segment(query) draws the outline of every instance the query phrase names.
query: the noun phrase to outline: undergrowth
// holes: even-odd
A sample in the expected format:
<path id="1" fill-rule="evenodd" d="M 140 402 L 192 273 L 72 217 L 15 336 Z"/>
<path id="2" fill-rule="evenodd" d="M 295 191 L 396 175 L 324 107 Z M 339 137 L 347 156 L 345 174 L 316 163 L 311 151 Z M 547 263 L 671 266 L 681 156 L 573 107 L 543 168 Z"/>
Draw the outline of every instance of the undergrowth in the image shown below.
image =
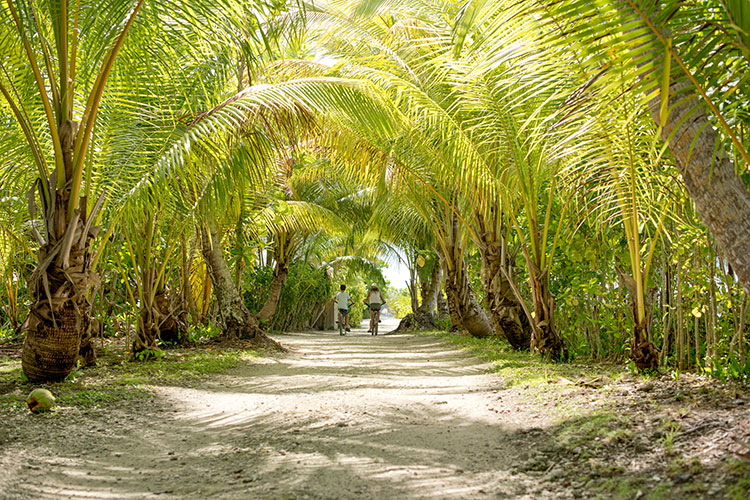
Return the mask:
<path id="1" fill-rule="evenodd" d="M 220 373 L 258 355 L 253 351 L 206 348 L 168 350 L 159 360 L 143 362 L 128 361 L 125 351 L 107 351 L 99 357 L 97 366 L 77 370 L 70 374 L 64 382 L 40 384 L 27 382 L 22 372 L 20 360 L 0 356 L 0 412 L 24 407 L 27 394 L 36 387 L 46 387 L 56 396 L 56 407 L 95 408 L 118 401 L 150 397 L 149 385 L 189 385 L 197 382 L 212 374 Z"/>
<path id="2" fill-rule="evenodd" d="M 531 355 L 527 352 L 513 350 L 505 340 L 495 337 L 491 337 L 482 339 L 474 337 L 447 332 L 429 332 L 429 334 L 441 336 L 452 344 L 480 358 L 493 363 L 493 371 L 504 378 L 507 387 L 519 385 L 533 387 L 547 385 L 561 378 L 573 381 L 591 377 L 593 372 L 600 377 L 605 377 L 615 380 L 627 374 L 626 367 L 619 365 L 599 363 L 595 365 L 579 363 L 555 363 L 547 361 L 538 356 Z"/>

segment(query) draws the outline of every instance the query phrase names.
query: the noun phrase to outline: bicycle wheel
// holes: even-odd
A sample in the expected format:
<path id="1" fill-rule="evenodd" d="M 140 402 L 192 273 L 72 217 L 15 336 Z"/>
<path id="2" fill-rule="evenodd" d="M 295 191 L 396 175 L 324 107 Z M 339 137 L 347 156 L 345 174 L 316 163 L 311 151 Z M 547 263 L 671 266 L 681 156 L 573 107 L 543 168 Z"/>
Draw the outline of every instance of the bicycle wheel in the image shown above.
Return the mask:
<path id="1" fill-rule="evenodd" d="M 341 336 L 345 335 L 344 326 L 344 322 L 343 324 L 344 319 L 342 314 L 343 313 L 339 312 L 338 319 L 338 325 L 339 335 Z"/>
<path id="2" fill-rule="evenodd" d="M 379 312 L 377 312 L 374 317 L 373 320 L 372 335 L 374 336 L 378 334 L 378 326 Z"/>

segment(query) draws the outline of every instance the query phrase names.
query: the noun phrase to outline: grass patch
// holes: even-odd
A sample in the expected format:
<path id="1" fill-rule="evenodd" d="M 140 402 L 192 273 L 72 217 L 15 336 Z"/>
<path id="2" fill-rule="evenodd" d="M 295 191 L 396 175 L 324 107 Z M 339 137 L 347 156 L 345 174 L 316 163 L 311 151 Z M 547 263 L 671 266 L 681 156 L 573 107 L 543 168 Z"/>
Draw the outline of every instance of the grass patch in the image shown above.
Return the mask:
<path id="1" fill-rule="evenodd" d="M 482 359 L 492 362 L 494 372 L 505 378 L 508 387 L 519 385 L 531 387 L 538 387 L 549 384 L 560 377 L 574 381 L 584 378 L 590 378 L 593 372 L 613 380 L 620 378 L 626 374 L 625 367 L 611 364 L 597 364 L 595 368 L 590 365 L 578 363 L 559 363 L 549 362 L 538 356 L 531 355 L 527 352 L 513 350 L 505 340 L 494 337 L 481 339 L 469 336 L 464 336 L 442 331 L 427 333 L 442 337 L 452 344 Z"/>
<path id="2" fill-rule="evenodd" d="M 558 444 L 567 448 L 575 448 L 581 446 L 597 449 L 609 444 L 629 442 L 633 437 L 632 422 L 624 416 L 611 411 L 607 412 L 598 412 L 571 420 L 568 420 L 561 424 L 556 434 Z"/>
<path id="3" fill-rule="evenodd" d="M 56 397 L 56 407 L 70 406 L 82 409 L 95 408 L 118 401 L 140 399 L 150 397 L 149 385 L 191 385 L 213 374 L 221 373 L 259 355 L 253 351 L 206 348 L 193 348 L 165 351 L 165 356 L 157 360 L 144 362 L 128 361 L 126 352 L 109 350 L 99 357 L 97 366 L 75 371 L 62 383 L 34 384 L 27 382 L 22 372 L 20 359 L 0 358 L 0 412 L 24 408 L 27 395 L 33 388 L 42 387 L 49 389 Z"/>
<path id="4" fill-rule="evenodd" d="M 740 478 L 736 483 L 727 488 L 726 493 L 726 497 L 732 500 L 745 500 L 750 497 L 750 478 Z"/>
<path id="5" fill-rule="evenodd" d="M 666 500 L 674 498 L 674 491 L 667 484 L 656 485 L 653 489 L 644 487 L 643 479 L 638 477 L 630 477 L 618 476 L 609 478 L 600 485 L 598 489 L 600 493 L 594 498 L 605 500 L 631 500 L 634 498 L 639 498 L 645 500 Z"/>

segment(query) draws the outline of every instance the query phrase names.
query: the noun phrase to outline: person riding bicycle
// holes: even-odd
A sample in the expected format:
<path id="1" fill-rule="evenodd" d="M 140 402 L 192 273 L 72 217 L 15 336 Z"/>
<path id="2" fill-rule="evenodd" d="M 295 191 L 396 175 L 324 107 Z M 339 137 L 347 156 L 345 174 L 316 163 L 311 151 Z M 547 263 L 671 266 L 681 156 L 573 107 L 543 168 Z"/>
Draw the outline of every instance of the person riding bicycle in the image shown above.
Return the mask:
<path id="1" fill-rule="evenodd" d="M 339 313 L 344 316 L 345 322 L 345 331 L 350 333 L 349 312 L 348 310 L 350 305 L 354 303 L 354 302 L 346 291 L 346 285 L 341 284 L 340 291 L 335 294 L 335 299 Z"/>
<path id="2" fill-rule="evenodd" d="M 386 303 L 377 285 L 373 283 L 370 288 L 364 302 L 368 307 L 370 311 L 370 323 L 368 332 L 372 332 L 373 330 L 374 321 L 380 321 L 380 308 Z"/>

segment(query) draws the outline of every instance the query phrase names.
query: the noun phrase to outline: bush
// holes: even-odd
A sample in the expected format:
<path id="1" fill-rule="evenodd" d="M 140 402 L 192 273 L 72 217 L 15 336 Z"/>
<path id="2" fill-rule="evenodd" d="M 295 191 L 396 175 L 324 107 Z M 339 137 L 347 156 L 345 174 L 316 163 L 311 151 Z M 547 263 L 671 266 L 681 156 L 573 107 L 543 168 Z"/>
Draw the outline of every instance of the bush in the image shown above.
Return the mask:
<path id="1" fill-rule="evenodd" d="M 305 263 L 294 263 L 290 267 L 286 282 L 283 286 L 275 314 L 270 321 L 270 328 L 277 331 L 294 330 L 309 328 L 314 320 L 313 314 L 319 312 L 324 305 L 334 296 L 335 288 L 324 269 L 317 268 Z M 270 285 L 273 278 L 273 268 L 268 266 L 256 267 L 248 278 L 247 289 L 244 295 L 245 302 L 248 308 L 252 313 L 256 313 L 261 309 L 267 298 Z"/>

